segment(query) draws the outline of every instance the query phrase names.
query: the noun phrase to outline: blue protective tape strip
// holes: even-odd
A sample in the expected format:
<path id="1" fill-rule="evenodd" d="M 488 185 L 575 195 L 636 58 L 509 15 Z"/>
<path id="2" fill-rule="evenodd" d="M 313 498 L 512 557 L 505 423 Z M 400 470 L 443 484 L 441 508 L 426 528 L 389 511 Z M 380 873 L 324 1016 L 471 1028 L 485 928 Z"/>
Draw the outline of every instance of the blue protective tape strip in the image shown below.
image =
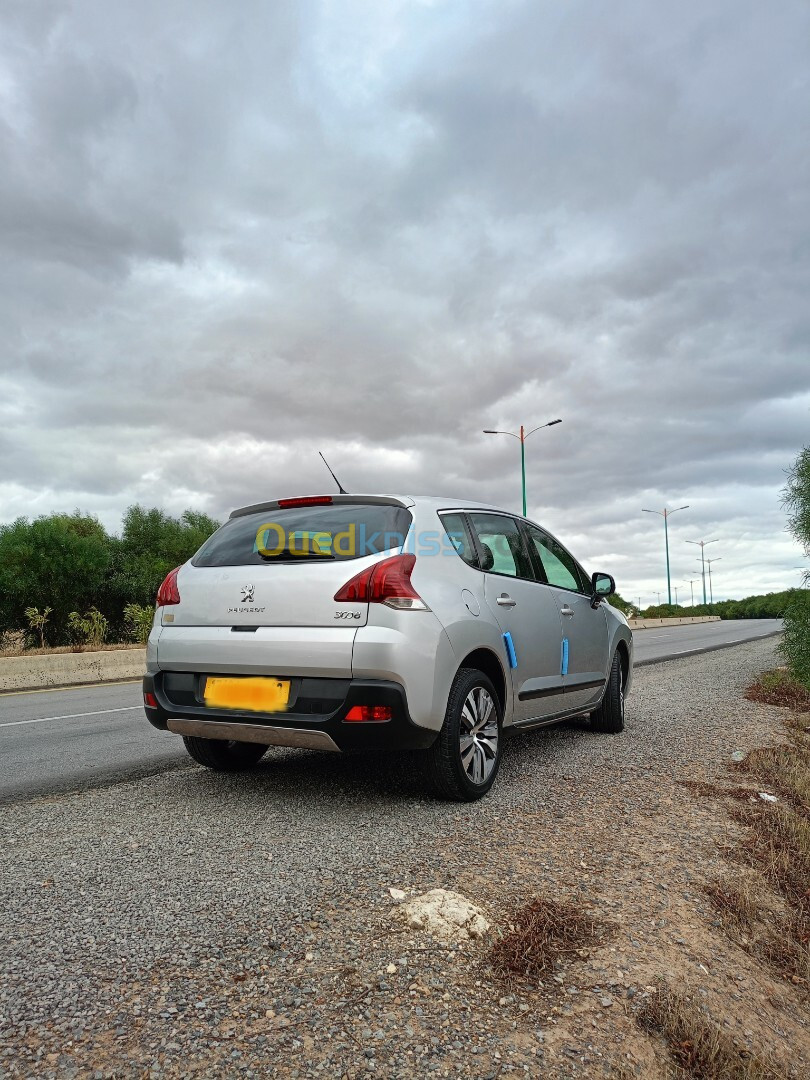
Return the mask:
<path id="1" fill-rule="evenodd" d="M 514 644 L 510 632 L 504 632 L 503 637 L 510 667 L 511 668 L 517 668 L 517 659 Z"/>
<path id="2" fill-rule="evenodd" d="M 561 673 L 564 677 L 568 672 L 569 648 L 569 642 L 567 638 L 562 638 L 561 657 Z"/>

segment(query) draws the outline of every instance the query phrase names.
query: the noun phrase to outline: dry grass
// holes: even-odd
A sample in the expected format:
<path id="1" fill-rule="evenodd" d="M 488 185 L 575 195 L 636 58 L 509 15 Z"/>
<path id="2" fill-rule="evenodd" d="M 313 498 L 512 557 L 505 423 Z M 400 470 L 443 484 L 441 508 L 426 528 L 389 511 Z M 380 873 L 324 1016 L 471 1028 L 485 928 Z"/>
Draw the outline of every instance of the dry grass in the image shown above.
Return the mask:
<path id="1" fill-rule="evenodd" d="M 741 875 L 737 880 L 716 882 L 703 889 L 720 916 L 723 927 L 730 939 L 751 955 L 767 964 L 778 974 L 789 979 L 794 985 L 807 986 L 810 980 L 810 950 L 808 946 L 808 922 L 801 912 L 778 910 L 760 883 L 747 875 Z"/>
<path id="2" fill-rule="evenodd" d="M 536 899 L 517 911 L 509 931 L 490 949 L 489 960 L 496 974 L 507 981 L 525 979 L 535 982 L 555 967 L 561 960 L 581 955 L 586 946 L 602 941 L 607 927 L 574 904 Z"/>
<path id="3" fill-rule="evenodd" d="M 785 668 L 778 668 L 762 674 L 757 681 L 747 688 L 745 695 L 747 699 L 758 703 L 777 706 L 799 711 L 810 711 L 810 692 L 793 678 Z"/>
<path id="4" fill-rule="evenodd" d="M 794 730 L 791 744 L 759 748 L 750 752 L 741 764 L 746 772 L 753 774 L 760 781 L 776 792 L 804 816 L 810 818 L 810 743 Z"/>
<path id="5" fill-rule="evenodd" d="M 689 1000 L 662 987 L 636 1015 L 636 1020 L 643 1029 L 661 1035 L 667 1044 L 671 1057 L 682 1075 L 699 1080 L 775 1080 L 782 1075 L 750 1053 L 737 1047 L 732 1040 Z"/>
<path id="6" fill-rule="evenodd" d="M 810 695 L 782 669 L 764 673 L 745 693 L 750 700 L 786 708 L 785 719 L 789 742 L 753 750 L 734 769 L 754 779 L 758 790 L 765 788 L 777 795 L 777 803 L 739 797 L 739 804 L 730 809 L 732 818 L 746 830 L 743 839 L 730 854 L 748 869 L 732 881 L 715 882 L 705 890 L 731 939 L 751 954 L 765 962 L 796 985 L 810 986 L 810 740 L 807 736 Z M 745 789 L 717 789 L 717 794 L 731 795 Z M 701 794 L 709 794 L 712 785 L 702 785 Z"/>

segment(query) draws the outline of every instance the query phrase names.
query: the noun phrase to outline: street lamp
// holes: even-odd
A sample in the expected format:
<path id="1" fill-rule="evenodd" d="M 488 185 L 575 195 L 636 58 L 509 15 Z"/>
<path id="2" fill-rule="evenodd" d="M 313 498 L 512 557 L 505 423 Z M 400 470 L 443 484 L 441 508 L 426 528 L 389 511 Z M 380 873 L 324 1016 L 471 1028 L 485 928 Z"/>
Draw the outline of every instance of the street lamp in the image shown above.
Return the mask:
<path id="1" fill-rule="evenodd" d="M 675 595 L 675 605 L 678 606 L 678 591 L 679 585 L 672 586 L 673 587 Z"/>
<path id="2" fill-rule="evenodd" d="M 701 550 L 702 575 L 703 595 L 703 604 L 707 604 L 706 593 L 706 579 L 705 572 L 704 547 L 711 543 L 718 542 L 718 539 L 707 541 L 684 541 L 696 546 L 700 546 Z"/>
<path id="3" fill-rule="evenodd" d="M 697 579 L 687 579 L 687 583 L 690 585 L 691 591 L 691 606 L 694 607 L 694 581 Z"/>
<path id="4" fill-rule="evenodd" d="M 712 585 L 711 570 L 711 566 L 713 562 L 722 561 L 722 556 L 714 559 L 707 559 L 706 563 L 708 567 L 709 585 L 709 589 L 710 601 L 713 605 L 713 594 Z"/>
<path id="5" fill-rule="evenodd" d="M 671 511 L 665 508 L 663 511 L 651 510 L 642 510 L 642 512 L 659 514 L 658 515 L 663 517 L 665 529 L 665 544 L 666 558 L 667 580 L 668 602 L 671 606 L 672 601 L 670 575 L 670 567 L 668 543 L 668 527 L 667 522 L 669 516 L 678 511 L 688 508 L 688 504 Z"/>
<path id="6" fill-rule="evenodd" d="M 556 419 L 539 426 L 527 432 L 523 431 L 525 426 L 521 425 L 519 434 L 508 431 L 485 429 L 483 433 L 488 434 L 502 434 L 509 435 L 518 439 L 521 445 L 522 498 L 523 512 L 525 518 L 527 511 L 526 486 L 525 455 L 525 440 L 532 434 L 538 430 L 562 423 L 562 419 Z"/>

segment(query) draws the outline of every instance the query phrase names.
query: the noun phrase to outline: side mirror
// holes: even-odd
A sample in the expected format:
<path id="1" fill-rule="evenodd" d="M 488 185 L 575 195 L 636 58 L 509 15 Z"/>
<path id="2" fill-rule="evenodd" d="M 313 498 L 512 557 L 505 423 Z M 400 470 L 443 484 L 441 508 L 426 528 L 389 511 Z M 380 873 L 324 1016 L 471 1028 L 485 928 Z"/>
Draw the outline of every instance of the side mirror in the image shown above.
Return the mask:
<path id="1" fill-rule="evenodd" d="M 591 581 L 592 591 L 592 604 L 595 608 L 601 600 L 614 594 L 616 590 L 615 581 L 611 575 L 604 573 L 597 572 L 592 575 Z"/>

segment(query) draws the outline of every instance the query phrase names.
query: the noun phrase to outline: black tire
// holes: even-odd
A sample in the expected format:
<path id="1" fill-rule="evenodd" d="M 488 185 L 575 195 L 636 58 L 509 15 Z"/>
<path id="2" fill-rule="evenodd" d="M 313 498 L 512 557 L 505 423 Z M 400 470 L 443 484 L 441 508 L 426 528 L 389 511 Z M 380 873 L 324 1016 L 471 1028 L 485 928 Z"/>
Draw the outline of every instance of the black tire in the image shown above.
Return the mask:
<path id="1" fill-rule="evenodd" d="M 494 686 L 487 676 L 476 669 L 468 668 L 459 670 L 451 687 L 443 726 L 434 744 L 426 751 L 426 774 L 432 790 L 442 798 L 458 801 L 475 801 L 487 793 L 496 779 L 500 767 L 502 736 L 502 711 Z M 462 729 L 470 732 L 470 754 L 465 750 L 467 766 L 462 758 Z M 474 776 L 484 775 L 482 781 L 477 782 Z M 472 716 L 477 709 L 480 715 Z"/>
<path id="2" fill-rule="evenodd" d="M 220 772 L 235 772 L 247 770 L 256 765 L 268 749 L 267 745 L 234 741 L 210 739 L 184 736 L 183 740 L 188 753 L 199 764 Z"/>
<path id="3" fill-rule="evenodd" d="M 599 708 L 590 714 L 590 730 L 601 733 L 618 733 L 624 730 L 624 681 L 621 660 L 618 649 L 614 655 L 606 690 Z"/>

